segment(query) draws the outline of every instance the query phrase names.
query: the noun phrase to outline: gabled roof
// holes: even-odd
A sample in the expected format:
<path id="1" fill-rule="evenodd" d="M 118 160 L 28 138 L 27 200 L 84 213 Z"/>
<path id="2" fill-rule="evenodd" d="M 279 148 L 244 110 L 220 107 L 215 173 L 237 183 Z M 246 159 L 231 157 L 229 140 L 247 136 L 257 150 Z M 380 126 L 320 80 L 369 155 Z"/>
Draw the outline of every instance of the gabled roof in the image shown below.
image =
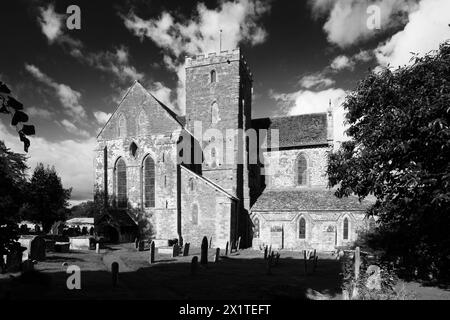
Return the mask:
<path id="1" fill-rule="evenodd" d="M 185 123 L 185 117 L 179 116 L 172 110 L 164 104 L 158 99 L 150 92 L 142 86 L 142 85 L 137 79 L 133 84 L 127 91 L 108 120 L 102 128 L 97 135 L 97 138 L 101 135 L 103 131 L 106 127 L 115 114 L 116 114 L 120 107 L 132 90 L 134 87 L 138 86 L 154 99 L 169 115 L 172 119 L 176 121 L 181 127 L 184 127 Z"/>
<path id="2" fill-rule="evenodd" d="M 373 203 L 368 200 L 364 200 L 360 201 L 356 196 L 352 196 L 340 198 L 336 197 L 333 190 L 327 189 L 306 189 L 275 190 L 265 190 L 258 199 L 251 209 L 252 212 L 259 211 L 366 211 Z"/>
<path id="3" fill-rule="evenodd" d="M 222 193 L 229 198 L 235 201 L 239 201 L 239 199 L 234 196 L 215 183 L 208 179 L 194 172 L 182 165 L 181 166 L 182 170 L 186 171 L 186 172 L 195 177 L 201 180 L 212 187 L 218 191 Z"/>
<path id="4" fill-rule="evenodd" d="M 279 148 L 285 148 L 303 146 L 320 145 L 324 145 L 328 144 L 327 139 L 327 113 L 315 113 L 313 114 L 308 114 L 295 116 L 252 119 L 252 125 L 256 130 L 261 129 L 275 129 L 279 130 Z M 268 133 L 267 140 L 267 147 L 270 147 L 270 133 Z"/>

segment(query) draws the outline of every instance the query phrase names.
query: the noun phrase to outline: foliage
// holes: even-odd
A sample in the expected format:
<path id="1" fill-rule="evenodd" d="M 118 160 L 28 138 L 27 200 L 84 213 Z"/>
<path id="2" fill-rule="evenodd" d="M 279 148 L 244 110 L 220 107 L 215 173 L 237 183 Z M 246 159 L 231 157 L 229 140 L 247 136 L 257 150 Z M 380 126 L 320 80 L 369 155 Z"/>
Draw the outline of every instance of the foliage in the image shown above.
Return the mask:
<path id="1" fill-rule="evenodd" d="M 18 231 L 16 223 L 18 222 L 18 212 L 24 201 L 24 189 L 26 185 L 26 179 L 25 172 L 27 168 L 25 156 L 11 151 L 6 147 L 3 141 L 0 141 L 0 254 L 10 250 L 15 240 L 18 240 Z"/>
<path id="2" fill-rule="evenodd" d="M 20 139 L 24 144 L 24 151 L 28 152 L 30 141 L 26 136 L 35 135 L 35 127 L 32 125 L 23 124 L 28 122 L 29 117 L 23 110 L 23 104 L 18 101 L 11 95 L 11 91 L 6 84 L 0 81 L 0 113 L 6 114 L 10 114 L 12 116 L 11 125 L 16 127 Z"/>
<path id="3" fill-rule="evenodd" d="M 54 167 L 50 168 L 50 167 L 45 168 L 43 164 L 39 163 L 36 167 L 31 178 L 27 191 L 27 206 L 24 214 L 26 218 L 34 222 L 42 223 L 44 232 L 48 232 L 54 222 L 61 220 L 65 220 L 68 204 L 68 200 L 70 199 L 71 189 L 64 189 L 62 185 L 61 180 Z"/>
<path id="4" fill-rule="evenodd" d="M 353 193 L 362 198 L 372 194 L 376 197 L 376 202 L 369 213 L 380 217 L 378 245 L 383 245 L 387 256 L 393 257 L 400 256 L 406 265 L 417 267 L 422 275 L 432 273 L 436 276 L 448 275 L 450 251 L 450 217 L 449 212 L 450 192 L 450 43 L 443 43 L 438 52 L 415 59 L 411 65 L 398 69 L 393 72 L 387 69 L 380 73 L 372 73 L 361 82 L 356 91 L 347 97 L 343 107 L 348 111 L 346 118 L 350 126 L 346 133 L 353 139 L 342 144 L 339 150 L 329 154 L 329 165 L 327 170 L 330 186 L 339 186 L 335 194 L 340 197 Z"/>

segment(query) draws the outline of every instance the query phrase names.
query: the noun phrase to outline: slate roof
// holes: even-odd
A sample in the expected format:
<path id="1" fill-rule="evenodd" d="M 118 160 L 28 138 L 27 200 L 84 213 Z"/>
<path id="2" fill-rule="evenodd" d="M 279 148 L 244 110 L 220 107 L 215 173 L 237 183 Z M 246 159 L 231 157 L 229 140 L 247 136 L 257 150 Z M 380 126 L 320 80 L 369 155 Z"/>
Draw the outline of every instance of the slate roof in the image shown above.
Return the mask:
<path id="1" fill-rule="evenodd" d="M 250 210 L 255 211 L 364 211 L 370 207 L 372 202 L 365 200 L 359 201 L 357 197 L 353 196 L 341 198 L 342 199 L 336 197 L 333 190 L 319 189 L 297 189 L 293 190 L 265 190 Z"/>
<path id="2" fill-rule="evenodd" d="M 295 116 L 268 118 L 252 119 L 252 125 L 254 129 L 279 129 L 279 148 L 284 148 L 302 146 L 318 145 L 327 144 L 327 113 L 315 113 Z M 268 134 L 268 138 L 267 145 L 270 146 L 270 134 Z"/>

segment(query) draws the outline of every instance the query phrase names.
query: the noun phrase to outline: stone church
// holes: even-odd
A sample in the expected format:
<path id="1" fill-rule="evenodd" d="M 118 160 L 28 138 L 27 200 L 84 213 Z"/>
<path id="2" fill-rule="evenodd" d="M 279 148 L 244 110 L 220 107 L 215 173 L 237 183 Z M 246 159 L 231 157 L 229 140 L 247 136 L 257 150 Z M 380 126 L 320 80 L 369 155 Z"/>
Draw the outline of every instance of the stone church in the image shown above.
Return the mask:
<path id="1" fill-rule="evenodd" d="M 116 210 L 105 219 L 117 232 L 119 241 L 129 241 L 134 237 L 125 231 L 139 226 L 140 232 L 147 231 L 158 246 L 167 246 L 170 240 L 177 239 L 199 247 L 204 235 L 211 239 L 213 247 L 225 248 L 227 243 L 234 247 L 239 237 L 241 247 L 259 247 L 266 244 L 285 249 L 315 248 L 319 250 L 332 250 L 337 246 L 349 245 L 356 237 L 358 232 L 370 224 L 364 217 L 368 204 L 351 197 L 338 200 L 327 187 L 326 168 L 327 154 L 333 147 L 332 112 L 277 118 L 252 119 L 252 74 L 239 49 L 186 58 L 186 116 L 180 116 L 137 82 L 131 86 L 106 124 L 98 134 L 95 161 L 95 187 Z M 278 137 L 278 145 L 275 149 L 270 141 Z M 275 136 L 260 134 L 263 132 L 277 132 Z M 256 161 L 249 160 L 253 154 L 257 154 Z M 246 132 L 256 132 L 253 136 Z"/>

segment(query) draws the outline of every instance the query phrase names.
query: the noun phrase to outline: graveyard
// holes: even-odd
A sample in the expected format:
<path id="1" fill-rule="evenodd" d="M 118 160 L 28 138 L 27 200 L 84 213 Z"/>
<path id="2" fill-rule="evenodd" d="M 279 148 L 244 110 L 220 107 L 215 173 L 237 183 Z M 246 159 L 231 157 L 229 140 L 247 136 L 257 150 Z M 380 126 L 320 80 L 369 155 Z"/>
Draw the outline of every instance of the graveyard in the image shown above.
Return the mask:
<path id="1" fill-rule="evenodd" d="M 201 247 L 191 247 L 188 254 L 176 256 L 167 252 L 161 253 L 156 250 L 153 263 L 150 263 L 150 250 L 139 251 L 134 244 L 109 245 L 99 250 L 72 250 L 68 252 L 48 252 L 45 260 L 35 263 L 33 271 L 0 275 L 0 297 L 13 300 L 20 299 L 166 299 L 174 300 L 197 299 L 263 299 L 341 299 L 340 263 L 333 254 L 317 254 L 318 260 L 316 268 L 314 259 L 308 259 L 306 271 L 303 252 L 284 251 L 276 260 L 276 252 L 264 259 L 264 251 L 247 249 L 225 253 L 223 249 L 216 260 L 216 250 L 208 247 L 207 261 L 201 261 Z M 71 274 L 67 273 L 67 268 L 73 264 L 80 268 L 81 289 L 69 290 L 66 283 Z M 115 281 L 110 268 L 116 262 L 119 272 Z M 192 261 L 196 256 L 198 263 L 193 266 Z"/>

